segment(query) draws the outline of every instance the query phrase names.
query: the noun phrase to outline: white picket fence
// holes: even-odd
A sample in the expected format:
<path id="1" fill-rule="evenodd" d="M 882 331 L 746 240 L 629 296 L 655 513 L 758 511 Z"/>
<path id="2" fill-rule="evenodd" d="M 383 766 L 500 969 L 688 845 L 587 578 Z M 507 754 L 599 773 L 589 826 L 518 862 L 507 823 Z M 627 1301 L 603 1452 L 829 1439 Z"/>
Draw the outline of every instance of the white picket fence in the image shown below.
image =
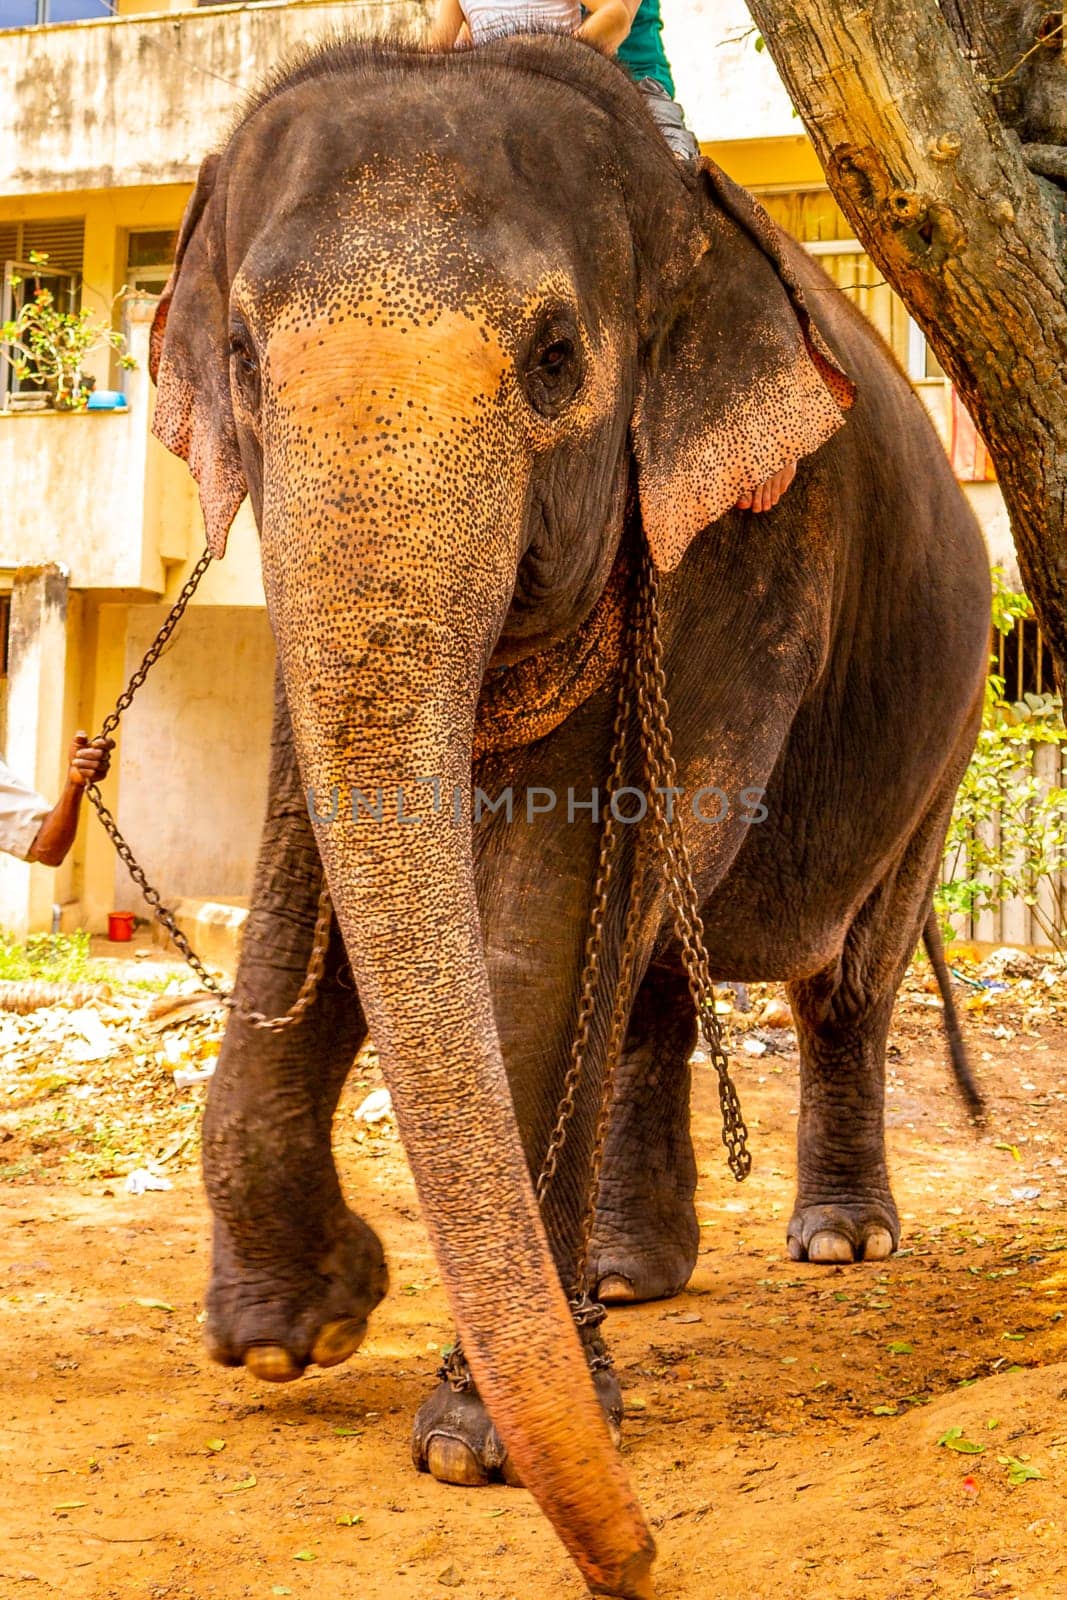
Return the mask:
<path id="1" fill-rule="evenodd" d="M 994 909 L 971 916 L 955 916 L 952 921 L 958 938 L 1011 946 L 1049 946 L 1049 935 L 1041 925 L 1041 916 L 1052 923 L 1057 919 L 1056 885 L 1046 880 L 1037 885 L 1037 908 L 1031 907 L 1020 897 L 1002 898 Z M 1019 769 L 1019 781 L 1023 784 L 1032 775 L 1044 786 L 1067 786 L 1067 748 L 1047 743 L 1028 745 L 1029 761 Z M 946 858 L 949 881 L 959 881 L 969 877 L 967 852 L 952 850 Z M 995 818 L 991 823 L 980 825 L 980 832 L 986 844 L 995 846 L 999 839 L 999 823 Z M 1059 874 L 1058 887 L 1061 908 L 1067 901 L 1067 873 L 1066 869 Z M 979 873 L 981 881 L 993 882 L 988 873 Z"/>

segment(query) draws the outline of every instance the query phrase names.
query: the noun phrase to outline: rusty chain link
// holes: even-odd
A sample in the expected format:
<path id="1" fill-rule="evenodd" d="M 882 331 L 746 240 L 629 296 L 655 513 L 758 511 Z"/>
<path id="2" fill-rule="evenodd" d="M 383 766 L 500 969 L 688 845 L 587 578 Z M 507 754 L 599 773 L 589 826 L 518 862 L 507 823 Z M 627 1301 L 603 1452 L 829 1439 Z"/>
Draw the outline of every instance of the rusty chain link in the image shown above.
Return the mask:
<path id="1" fill-rule="evenodd" d="M 751 1156 L 747 1144 L 747 1129 L 736 1087 L 732 1081 L 720 1023 L 715 1011 L 714 990 L 691 864 L 681 823 L 667 805 L 667 793 L 676 787 L 677 773 L 673 756 L 658 617 L 658 579 L 646 548 L 641 553 L 640 601 L 642 644 L 638 677 L 638 707 L 648 770 L 657 841 L 667 875 L 668 898 L 673 912 L 674 932 L 680 943 L 690 996 L 717 1075 L 724 1147 L 731 1172 L 737 1182 L 745 1181 L 751 1170 Z"/>
<path id="2" fill-rule="evenodd" d="M 569 1306 L 592 1373 L 611 1369 L 611 1356 L 598 1330 L 606 1311 L 588 1292 L 586 1266 L 595 1220 L 603 1158 L 610 1125 L 617 1069 L 625 1044 L 642 913 L 641 881 L 651 856 L 664 871 L 673 926 L 697 1019 L 717 1075 L 724 1144 L 731 1173 L 742 1182 L 752 1169 L 746 1127 L 714 1006 L 714 991 L 691 864 L 680 821 L 667 803 L 667 792 L 677 787 L 658 619 L 658 582 L 646 549 L 640 556 L 619 684 L 609 759 L 609 806 L 603 820 L 580 988 L 578 1017 L 556 1119 L 534 1189 L 542 1207 L 558 1168 L 587 1062 L 590 1030 L 602 977 L 602 951 L 609 893 L 619 862 L 622 828 L 610 803 L 624 774 L 631 711 L 636 703 L 640 748 L 653 823 L 652 848 L 639 851 L 634 865 L 600 1084 L 585 1196 L 568 1291 Z M 474 1380 L 458 1337 L 437 1375 L 457 1393 L 471 1389 Z"/>
<path id="3" fill-rule="evenodd" d="M 238 1004 L 207 968 L 180 927 L 172 910 L 163 904 L 160 894 L 149 882 L 106 803 L 97 784 L 89 782 L 84 790 L 122 862 L 158 921 L 207 990 L 216 995 L 232 1011 L 255 1028 L 276 1032 L 299 1023 L 312 1003 L 323 974 L 332 923 L 332 905 L 324 878 L 319 898 L 316 923 L 308 968 L 296 1000 L 285 1014 L 272 1018 Z M 206 549 L 190 574 L 156 636 L 102 726 L 98 739 L 110 738 L 168 642 L 213 558 Z"/>
<path id="4" fill-rule="evenodd" d="M 613 796 L 623 773 L 630 710 L 636 700 L 640 746 L 653 822 L 653 850 L 666 875 L 667 896 L 691 999 L 717 1075 L 723 1138 L 730 1170 L 737 1181 L 743 1181 L 752 1169 L 746 1127 L 714 1007 L 714 991 L 690 860 L 681 825 L 667 799 L 676 782 L 658 616 L 658 583 L 650 555 L 641 551 L 617 701 L 610 761 L 609 793 Z M 594 1226 L 602 1163 L 611 1116 L 615 1079 L 625 1040 L 640 925 L 642 861 L 634 867 L 599 1093 L 583 1215 L 578 1237 L 571 1294 L 572 1314 L 587 1304 L 586 1260 Z M 579 1017 L 556 1119 L 536 1185 L 537 1198 L 542 1205 L 557 1170 L 583 1073 L 601 973 L 601 953 L 609 889 L 618 865 L 619 824 L 610 804 L 603 824 L 580 990 Z"/>
<path id="5" fill-rule="evenodd" d="M 614 873 L 616 849 L 621 838 L 620 823 L 609 808 L 602 826 L 590 922 L 586 940 L 580 992 L 578 1020 L 556 1120 L 536 1184 L 537 1200 L 542 1205 L 555 1175 L 575 1106 L 575 1097 L 583 1073 L 591 1023 L 601 976 L 601 950 L 610 883 Z M 612 794 L 620 786 L 624 772 L 631 691 L 634 669 L 634 652 L 626 649 L 620 678 L 609 758 L 609 790 Z"/>
<path id="6" fill-rule="evenodd" d="M 108 739 L 118 726 L 121 717 L 131 704 L 136 693 L 143 684 L 152 666 L 156 663 L 212 560 L 211 551 L 205 549 L 182 588 L 178 598 L 145 654 L 140 665 L 132 675 L 126 688 L 119 697 L 114 708 L 105 719 L 99 737 Z"/>

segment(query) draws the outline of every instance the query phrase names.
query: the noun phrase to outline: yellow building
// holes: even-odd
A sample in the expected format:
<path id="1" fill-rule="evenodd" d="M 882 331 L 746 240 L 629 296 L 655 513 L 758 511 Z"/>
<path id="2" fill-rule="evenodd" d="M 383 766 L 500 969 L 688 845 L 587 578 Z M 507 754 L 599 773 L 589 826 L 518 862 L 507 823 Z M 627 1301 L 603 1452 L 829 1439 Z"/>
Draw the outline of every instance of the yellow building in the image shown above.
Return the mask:
<path id="1" fill-rule="evenodd" d="M 62 786 L 65 747 L 76 727 L 97 731 L 203 550 L 203 527 L 187 469 L 151 439 L 147 339 L 155 299 L 168 274 L 177 229 L 202 156 L 222 139 L 244 95 L 280 61 L 306 43 L 347 26 L 368 32 L 421 24 L 426 10 L 419 0 L 382 0 L 381 4 L 296 3 L 162 8 L 145 0 L 118 0 L 116 15 L 90 0 L 0 0 L 0 251 L 7 317 L 19 292 L 10 283 L 32 251 L 46 252 L 54 287 L 126 332 L 138 369 L 124 373 L 107 350 L 85 362 L 98 387 L 124 389 L 127 406 L 117 411 L 18 413 L 8 408 L 16 381 L 8 363 L 0 373 L 0 475 L 6 509 L 0 532 L 0 730 L 8 764 L 50 798 Z M 239 902 L 248 892 L 265 795 L 273 658 L 248 507 L 239 517 L 226 561 L 210 569 L 172 642 L 124 720 L 106 795 L 122 826 L 167 900 Z M 58 904 L 62 926 L 101 929 L 110 909 L 144 907 L 96 819 L 88 816 L 70 859 L 58 873 L 0 856 L 0 927 L 19 933 L 49 927 Z M 36 16 L 78 17 L 95 10 L 96 19 L 13 27 Z"/>
<path id="2" fill-rule="evenodd" d="M 367 31 L 422 25 L 423 0 L 344 4 L 323 0 L 151 9 L 151 0 L 119 0 L 113 15 L 102 0 L 0 0 L 0 249 L 7 316 L 20 292 L 10 281 L 32 251 L 46 252 L 57 289 L 124 330 L 139 367 L 125 374 L 106 350 L 86 362 L 98 385 L 125 391 L 123 409 L 75 414 L 12 411 L 9 396 L 18 386 L 9 366 L 0 370 L 0 481 L 6 490 L 0 536 L 0 729 L 9 764 L 50 797 L 61 787 L 66 743 L 77 726 L 95 732 L 145 651 L 203 548 L 202 524 L 190 476 L 148 435 L 152 395 L 145 356 L 154 297 L 167 277 L 177 227 L 201 157 L 221 140 L 245 92 L 299 45 L 344 27 Z M 240 905 L 249 888 L 265 794 L 273 651 L 263 605 L 254 532 L 246 505 L 236 525 L 226 560 L 210 569 L 173 640 L 124 719 L 107 799 L 166 901 L 194 916 L 201 901 Z M 914 324 L 852 238 L 765 55 L 755 52 L 740 0 L 666 0 L 667 42 L 692 127 L 731 174 L 757 191 L 774 215 L 802 239 L 881 329 L 926 398 L 948 447 L 952 447 L 953 397 Z M 103 928 L 109 909 L 145 909 L 96 820 L 88 817 L 70 861 L 57 873 L 0 857 L 0 926 L 18 933 L 50 926 L 57 905 L 63 927 Z M 1007 523 L 995 484 L 986 481 L 979 445 L 979 481 L 970 486 L 996 555 L 1011 560 Z"/>

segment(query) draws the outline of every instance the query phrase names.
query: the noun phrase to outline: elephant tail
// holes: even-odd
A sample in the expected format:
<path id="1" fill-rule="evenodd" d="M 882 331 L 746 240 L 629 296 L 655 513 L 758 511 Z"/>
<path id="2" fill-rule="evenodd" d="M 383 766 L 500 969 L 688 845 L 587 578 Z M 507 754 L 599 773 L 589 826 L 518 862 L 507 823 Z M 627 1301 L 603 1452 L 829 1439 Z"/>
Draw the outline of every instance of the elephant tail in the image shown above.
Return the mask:
<path id="1" fill-rule="evenodd" d="M 936 914 L 931 908 L 923 930 L 923 944 L 932 967 L 943 1004 L 943 1019 L 950 1052 L 953 1074 L 960 1093 L 974 1122 L 981 1127 L 986 1119 L 985 1102 L 971 1067 L 954 999 L 939 926 Z"/>

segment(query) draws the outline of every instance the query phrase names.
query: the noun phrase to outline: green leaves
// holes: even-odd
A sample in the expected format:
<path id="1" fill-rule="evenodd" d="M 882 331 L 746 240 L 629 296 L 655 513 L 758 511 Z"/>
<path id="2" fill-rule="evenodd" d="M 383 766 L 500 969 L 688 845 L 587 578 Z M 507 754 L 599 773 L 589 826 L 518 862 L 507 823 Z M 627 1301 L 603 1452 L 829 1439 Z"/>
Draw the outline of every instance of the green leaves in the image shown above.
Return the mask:
<path id="1" fill-rule="evenodd" d="M 974 1455 L 985 1453 L 986 1446 L 974 1442 L 965 1438 L 962 1427 L 951 1427 L 937 1441 L 938 1445 L 949 1449 L 961 1454 Z"/>
<path id="2" fill-rule="evenodd" d="M 1039 1469 L 1029 1464 L 1027 1457 L 999 1456 L 997 1461 L 1008 1468 L 1008 1480 L 1010 1486 L 1017 1487 L 1029 1481 L 1042 1479 L 1043 1475 Z"/>
<path id="3" fill-rule="evenodd" d="M 1035 742 L 1067 746 L 1061 696 L 1028 692 L 1010 704 L 1005 700 L 1006 684 L 994 669 L 988 677 L 984 721 L 973 758 L 961 784 L 948 836 L 942 881 L 935 894 L 935 907 L 944 924 L 953 915 L 972 916 L 994 910 L 1006 899 L 1017 898 L 1030 906 L 1045 939 L 1061 952 L 1067 949 L 1067 930 L 1060 916 L 1047 910 L 1037 888 L 1051 886 L 1053 896 L 1067 860 L 1067 790 L 1039 779 L 1030 763 Z M 1000 635 L 1011 633 L 1018 620 L 1033 617 L 1028 597 L 1010 590 L 1000 569 L 994 568 L 993 623 Z"/>
<path id="4" fill-rule="evenodd" d="M 67 409 L 84 409 L 88 392 L 83 385 L 82 363 L 92 352 L 109 349 L 120 354 L 124 368 L 137 365 L 125 350 L 125 336 L 106 323 L 95 319 L 87 307 L 75 312 L 57 309 L 54 293 L 36 276 L 32 293 L 25 298 L 15 317 L 0 325 L 0 340 L 20 379 L 32 379 L 54 395 L 56 403 Z M 48 254 L 35 251 L 30 263 L 39 273 L 47 270 Z M 16 277 L 10 281 L 15 288 L 22 281 Z"/>
<path id="5" fill-rule="evenodd" d="M 910 1343 L 906 1341 L 893 1341 L 887 1347 L 888 1353 L 892 1355 L 909 1355 L 914 1353 L 914 1346 Z"/>

